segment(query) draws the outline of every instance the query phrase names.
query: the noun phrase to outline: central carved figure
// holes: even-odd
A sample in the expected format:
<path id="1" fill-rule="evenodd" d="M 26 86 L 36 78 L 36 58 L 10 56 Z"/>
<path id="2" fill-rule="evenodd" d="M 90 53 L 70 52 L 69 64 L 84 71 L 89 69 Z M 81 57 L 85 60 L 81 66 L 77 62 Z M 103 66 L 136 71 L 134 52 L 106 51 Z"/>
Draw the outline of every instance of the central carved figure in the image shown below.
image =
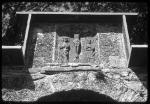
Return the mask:
<path id="1" fill-rule="evenodd" d="M 77 34 L 74 34 L 74 38 L 73 42 L 75 47 L 75 57 L 74 62 L 79 62 L 80 46 L 81 44 L 79 37 L 81 35 Z"/>

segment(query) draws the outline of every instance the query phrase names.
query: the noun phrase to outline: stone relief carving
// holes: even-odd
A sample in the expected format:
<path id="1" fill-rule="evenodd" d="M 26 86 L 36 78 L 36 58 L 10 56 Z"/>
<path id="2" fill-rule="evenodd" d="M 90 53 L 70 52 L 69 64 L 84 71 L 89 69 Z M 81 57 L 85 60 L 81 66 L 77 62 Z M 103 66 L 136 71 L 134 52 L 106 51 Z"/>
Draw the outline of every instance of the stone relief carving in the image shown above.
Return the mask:
<path id="1" fill-rule="evenodd" d="M 74 34 L 74 38 L 73 42 L 75 47 L 75 57 L 74 61 L 76 62 L 80 62 L 79 61 L 80 47 L 81 43 L 79 37 L 81 35 L 77 34 Z"/>
<path id="2" fill-rule="evenodd" d="M 68 63 L 69 61 L 69 55 L 70 47 L 69 42 L 69 38 L 63 38 L 62 44 L 59 44 L 60 54 L 60 61 L 63 63 Z"/>
<path id="3" fill-rule="evenodd" d="M 95 54 L 95 46 L 93 45 L 93 41 L 91 40 L 87 40 L 86 45 L 86 50 L 88 58 L 86 59 L 88 59 L 87 62 L 94 62 L 95 60 L 95 56 L 94 58 Z"/>

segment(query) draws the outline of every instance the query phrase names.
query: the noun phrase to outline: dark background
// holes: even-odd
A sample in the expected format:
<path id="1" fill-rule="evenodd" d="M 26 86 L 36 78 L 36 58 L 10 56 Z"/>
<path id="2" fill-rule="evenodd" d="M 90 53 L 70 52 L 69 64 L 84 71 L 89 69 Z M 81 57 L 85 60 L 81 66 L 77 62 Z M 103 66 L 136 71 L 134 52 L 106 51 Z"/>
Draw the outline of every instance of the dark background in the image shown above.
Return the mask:
<path id="1" fill-rule="evenodd" d="M 15 13 L 17 11 L 34 11 L 53 12 L 97 12 L 136 12 L 140 14 L 136 17 L 138 19 L 134 20 L 134 23 L 132 18 L 129 18 L 128 21 L 127 21 L 130 28 L 129 31 L 131 44 L 147 44 L 147 32 L 148 12 L 148 7 L 147 2 L 3 2 L 2 7 L 2 42 L 3 44 L 12 45 L 22 45 L 24 36 L 20 35 L 20 29 L 19 31 L 15 29 L 17 27 L 16 22 L 17 21 Z"/>

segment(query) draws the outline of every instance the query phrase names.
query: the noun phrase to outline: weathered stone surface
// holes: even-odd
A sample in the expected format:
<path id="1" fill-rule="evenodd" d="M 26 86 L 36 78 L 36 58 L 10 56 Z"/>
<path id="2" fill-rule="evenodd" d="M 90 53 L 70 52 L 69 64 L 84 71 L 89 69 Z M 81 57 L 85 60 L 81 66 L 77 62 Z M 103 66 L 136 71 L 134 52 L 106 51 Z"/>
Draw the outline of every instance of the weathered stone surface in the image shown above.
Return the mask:
<path id="1" fill-rule="evenodd" d="M 100 29 L 94 30 L 94 31 L 85 25 L 82 27 L 83 24 L 77 25 L 81 28 L 83 33 L 86 33 L 81 38 L 81 48 L 84 49 L 80 51 L 85 51 L 86 47 L 86 40 L 90 39 L 95 41 L 91 45 L 93 50 L 95 50 L 95 56 L 90 52 L 87 54 L 83 52 L 78 56 L 82 59 L 83 63 L 67 63 L 69 64 L 52 63 L 53 45 L 54 45 L 53 36 L 56 31 L 59 36 L 66 35 L 71 38 L 73 37 L 67 33 L 72 33 L 70 28 L 70 24 L 68 24 L 69 29 L 65 27 L 63 28 L 59 28 L 63 30 L 61 32 L 58 28 L 58 31 L 46 29 L 47 31 L 43 28 L 44 33 L 37 33 L 37 41 L 33 61 L 33 67 L 27 70 L 29 74 L 32 79 L 34 86 L 32 90 L 27 89 L 23 89 L 19 91 L 15 90 L 11 90 L 9 91 L 2 89 L 2 99 L 10 101 L 34 101 L 43 96 L 50 95 L 56 92 L 67 90 L 76 89 L 87 89 L 92 90 L 101 94 L 105 94 L 118 101 L 123 102 L 131 102 L 138 101 L 142 102 L 147 100 L 147 89 L 143 86 L 138 78 L 132 70 L 126 67 L 126 62 L 125 58 L 124 47 L 121 41 L 123 35 L 120 31 L 120 33 L 114 33 L 109 31 L 109 33 L 100 33 L 105 31 Z M 14 73 L 12 71 L 7 73 L 8 75 L 3 74 L 3 82 L 8 86 L 22 87 L 23 86 L 29 86 L 32 84 L 28 82 L 27 84 L 28 80 L 24 81 L 23 77 L 18 77 L 24 74 L 20 70 L 20 74 Z M 57 47 L 58 43 L 56 41 L 55 59 L 56 63 L 59 56 Z M 87 61 L 87 56 L 95 57 L 96 61 L 92 64 L 90 64 L 94 62 Z M 100 51 L 98 55 L 98 45 L 97 43 L 99 39 Z M 98 40 L 97 34 L 93 32 L 100 32 Z M 94 33 L 92 39 L 88 34 Z M 73 59 L 71 56 L 69 62 Z M 11 80 L 11 76 L 15 76 Z M 143 80 L 147 80 L 144 77 Z M 9 80 L 7 79 L 9 75 Z M 107 28 L 105 28 L 107 31 L 108 32 Z M 80 32 L 80 30 L 76 29 Z M 49 72 L 49 74 L 45 73 Z M 55 73 L 52 72 L 55 71 Z M 72 42 L 73 38 L 71 41 Z M 72 56 L 74 55 L 69 55 Z M 99 57 L 100 54 L 100 59 Z M 89 63 L 86 62 L 91 62 Z"/>
<path id="2" fill-rule="evenodd" d="M 107 77 L 103 78 L 106 80 L 104 81 L 97 79 L 96 74 L 97 72 L 92 71 L 78 72 L 67 72 L 50 75 L 48 75 L 41 79 L 37 80 L 34 81 L 35 86 L 35 90 L 30 91 L 30 89 L 28 95 L 25 90 L 21 90 L 23 91 L 18 93 L 15 91 L 8 93 L 11 91 L 2 90 L 2 95 L 4 100 L 13 100 L 18 99 L 18 101 L 34 101 L 39 98 L 43 96 L 49 95 L 55 92 L 64 90 L 79 89 L 87 89 L 92 90 L 98 92 L 102 94 L 105 94 L 118 101 L 123 102 L 131 102 L 138 101 L 143 102 L 141 101 L 146 101 L 147 91 L 143 85 L 143 88 L 141 82 L 138 82 L 128 81 L 128 83 L 123 79 L 121 79 L 122 75 L 118 78 L 116 78 L 113 76 L 115 68 L 113 71 L 113 73 L 110 69 L 109 72 L 112 76 L 111 78 Z M 8 96 L 10 96 L 12 95 L 14 97 L 8 98 Z M 26 95 L 21 95 L 19 94 L 23 93 Z"/>
<path id="3" fill-rule="evenodd" d="M 142 83 L 137 81 L 124 81 L 127 86 L 132 89 L 136 90 L 140 90 L 142 86 Z"/>
<path id="4" fill-rule="evenodd" d="M 119 43 L 122 41 L 120 41 L 122 38 L 122 34 L 118 33 L 119 34 L 115 33 L 101 33 L 100 36 L 100 57 L 102 64 L 104 64 L 105 67 L 121 67 L 126 66 L 122 64 L 127 64 L 123 61 L 122 60 L 126 59 L 125 58 L 124 53 L 124 48 L 121 47 L 123 47 L 122 45 L 124 44 Z M 121 61 L 123 62 L 123 63 L 120 63 Z M 121 60 L 120 59 L 121 59 L 123 59 Z"/>
<path id="5" fill-rule="evenodd" d="M 120 74 L 124 77 L 128 76 L 129 72 L 125 71 L 121 72 Z"/>
<path id="6" fill-rule="evenodd" d="M 37 33 L 37 42 L 35 48 L 34 56 L 33 61 L 33 67 L 41 67 L 45 65 L 45 63 L 49 63 L 52 62 L 52 53 L 54 42 L 53 36 L 54 38 L 54 32 L 49 32 L 51 33 Z"/>
<path id="7" fill-rule="evenodd" d="M 43 74 L 38 73 L 34 74 L 31 74 L 32 79 L 35 80 L 41 79 L 45 77 L 45 75 Z"/>
<path id="8" fill-rule="evenodd" d="M 73 34 L 79 33 L 78 34 L 80 35 L 81 45 L 81 51 L 79 55 L 79 59 L 82 63 L 82 61 L 86 61 L 92 63 L 97 64 L 101 63 L 104 64 L 104 67 L 109 67 L 107 66 L 114 67 L 125 67 L 125 65 L 123 65 L 127 62 L 122 60 L 125 60 L 124 49 L 123 44 L 121 44 L 123 36 L 120 29 L 121 29 L 119 24 L 112 25 L 112 24 L 109 26 L 105 24 L 105 25 L 100 24 L 96 24 L 80 23 L 76 24 L 72 23 L 64 24 L 50 24 L 46 23 L 40 24 L 42 23 L 36 23 L 35 27 L 33 28 L 37 28 L 41 30 L 40 32 L 38 31 L 37 30 L 38 33 L 33 35 L 37 35 L 37 41 L 35 49 L 33 64 L 34 67 L 41 67 L 46 65 L 44 64 L 50 63 L 52 62 L 52 58 L 53 52 L 55 56 L 53 56 L 55 60 L 53 61 L 56 62 L 60 59 L 59 54 L 58 43 L 59 45 L 59 38 L 64 37 L 64 36 L 70 38 L 70 48 L 71 48 L 69 52 L 69 62 L 73 62 L 74 57 L 74 53 L 73 52 L 75 51 L 73 47 L 74 47 L 72 42 L 73 40 Z M 91 46 L 93 47 L 94 51 L 92 51 L 92 57 L 91 54 L 86 54 L 86 46 L 87 46 L 86 42 L 87 40 L 91 40 Z M 117 64 L 113 64 L 113 63 L 110 58 L 110 66 L 109 63 L 109 56 L 115 56 L 120 58 L 121 59 L 117 61 Z M 56 42 L 56 46 L 53 46 L 54 44 L 54 36 L 55 32 L 57 36 Z M 100 33 L 99 37 L 100 37 L 98 40 L 98 38 L 97 33 Z M 53 48 L 55 47 L 55 51 L 53 51 Z M 99 48 L 101 52 L 98 52 L 99 51 L 98 47 Z M 100 47 L 97 45 L 99 44 L 101 46 Z M 107 33 L 105 30 L 107 30 L 108 29 Z M 100 53 L 100 57 L 99 58 L 99 53 Z M 117 32 L 117 33 L 114 32 L 118 31 Z M 105 31 L 104 33 L 102 32 Z M 98 41 L 101 43 L 97 43 L 99 42 Z"/>
<path id="9" fill-rule="evenodd" d="M 102 68 L 101 70 L 106 73 L 106 72 L 110 72 L 111 69 L 107 68 Z"/>
<path id="10" fill-rule="evenodd" d="M 120 74 L 115 74 L 114 73 L 113 78 L 117 79 L 121 77 Z"/>

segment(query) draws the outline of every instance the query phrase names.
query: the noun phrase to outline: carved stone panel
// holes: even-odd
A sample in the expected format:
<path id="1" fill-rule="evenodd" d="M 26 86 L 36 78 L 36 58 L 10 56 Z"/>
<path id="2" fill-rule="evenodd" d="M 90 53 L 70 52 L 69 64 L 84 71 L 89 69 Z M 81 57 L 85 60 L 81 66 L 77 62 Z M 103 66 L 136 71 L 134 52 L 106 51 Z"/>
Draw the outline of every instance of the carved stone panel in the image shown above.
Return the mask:
<path id="1" fill-rule="evenodd" d="M 62 37 L 60 38 L 59 39 L 58 43 L 59 57 L 59 62 L 62 63 L 68 63 L 69 62 L 69 58 L 70 54 L 69 56 L 71 46 L 70 48 L 70 38 L 68 37 Z"/>
<path id="2" fill-rule="evenodd" d="M 99 37 L 100 53 L 101 64 L 105 65 L 103 66 L 112 67 L 122 67 L 126 65 L 126 60 L 125 60 L 126 58 L 125 57 L 123 43 L 121 40 L 121 39 L 123 35 L 119 33 L 100 33 Z"/>
<path id="3" fill-rule="evenodd" d="M 96 58 L 98 58 L 98 39 L 96 34 L 95 25 L 82 23 L 74 24 L 76 23 L 72 23 L 68 24 L 58 24 L 56 25 L 57 31 L 56 29 L 57 36 L 57 40 L 56 51 L 59 51 L 55 53 L 58 53 L 56 57 L 57 57 L 57 62 L 61 63 L 65 63 L 64 62 L 59 60 L 61 60 L 61 51 L 63 54 L 63 49 L 59 48 L 59 46 L 65 44 L 60 40 L 63 40 L 66 36 L 69 40 L 68 45 L 69 49 L 68 56 L 68 62 L 66 63 L 94 63 L 96 62 Z"/>
<path id="4" fill-rule="evenodd" d="M 35 54 L 34 63 L 38 63 L 38 65 L 43 65 L 46 63 L 85 63 L 101 65 L 99 64 L 105 64 L 105 66 L 112 66 L 116 67 L 123 63 L 127 63 L 125 61 L 125 54 L 123 44 L 123 34 L 119 33 L 110 32 L 104 31 L 107 33 L 101 33 L 103 29 L 101 25 L 92 24 L 84 23 L 57 23 L 54 25 L 49 25 L 51 24 L 43 25 L 44 26 L 39 25 L 42 31 L 40 31 L 37 35 L 37 41 L 35 50 Z M 115 31 L 115 29 L 111 27 L 111 31 Z M 113 57 L 119 57 L 117 58 L 111 58 Z"/>
<path id="5" fill-rule="evenodd" d="M 94 63 L 92 64 L 97 63 L 98 57 L 98 43 L 96 35 L 95 37 L 87 37 L 82 39 L 82 47 L 81 52 L 82 54 L 80 58 L 83 63 Z"/>
<path id="6" fill-rule="evenodd" d="M 37 39 L 35 49 L 33 63 L 33 67 L 40 67 L 45 66 L 46 63 L 52 63 L 53 51 L 53 45 L 54 41 L 53 36 L 54 36 L 54 32 L 50 32 L 52 33 L 37 33 Z"/>

